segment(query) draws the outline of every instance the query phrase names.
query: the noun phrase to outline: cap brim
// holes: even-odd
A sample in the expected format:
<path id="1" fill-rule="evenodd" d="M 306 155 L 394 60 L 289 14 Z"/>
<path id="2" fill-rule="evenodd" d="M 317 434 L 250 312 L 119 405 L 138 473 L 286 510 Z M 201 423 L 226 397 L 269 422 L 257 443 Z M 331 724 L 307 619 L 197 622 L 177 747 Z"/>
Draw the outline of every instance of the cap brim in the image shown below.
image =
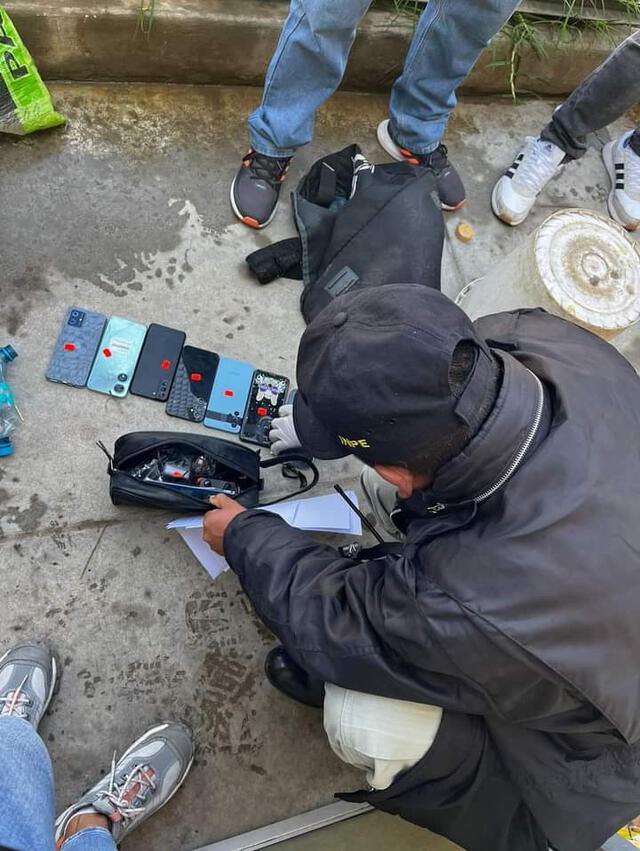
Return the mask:
<path id="1" fill-rule="evenodd" d="M 352 453 L 343 444 L 329 435 L 327 429 L 313 414 L 307 405 L 299 390 L 294 397 L 294 422 L 297 435 L 304 448 L 311 452 L 314 457 L 320 460 L 331 460 L 346 457 Z"/>

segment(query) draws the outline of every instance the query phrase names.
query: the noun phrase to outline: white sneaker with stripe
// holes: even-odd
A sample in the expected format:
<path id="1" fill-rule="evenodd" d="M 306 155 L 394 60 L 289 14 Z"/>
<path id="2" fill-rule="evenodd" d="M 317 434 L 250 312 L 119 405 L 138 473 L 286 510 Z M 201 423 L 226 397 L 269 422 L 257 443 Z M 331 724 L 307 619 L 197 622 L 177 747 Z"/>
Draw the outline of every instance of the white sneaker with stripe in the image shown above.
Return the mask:
<path id="1" fill-rule="evenodd" d="M 602 155 L 611 183 L 611 189 L 608 200 L 608 206 L 611 217 L 628 230 L 634 232 L 640 225 L 640 158 L 629 145 L 634 131 L 629 131 L 617 140 L 610 142 L 603 148 Z"/>
<path id="2" fill-rule="evenodd" d="M 517 155 L 512 165 L 497 182 L 494 187 L 491 198 L 492 209 L 496 216 L 510 226 L 517 226 L 523 222 L 534 205 L 538 195 L 553 176 L 559 172 L 562 167 L 562 162 L 566 156 L 564 151 L 552 143 L 535 137 L 527 137 L 523 148 Z"/>

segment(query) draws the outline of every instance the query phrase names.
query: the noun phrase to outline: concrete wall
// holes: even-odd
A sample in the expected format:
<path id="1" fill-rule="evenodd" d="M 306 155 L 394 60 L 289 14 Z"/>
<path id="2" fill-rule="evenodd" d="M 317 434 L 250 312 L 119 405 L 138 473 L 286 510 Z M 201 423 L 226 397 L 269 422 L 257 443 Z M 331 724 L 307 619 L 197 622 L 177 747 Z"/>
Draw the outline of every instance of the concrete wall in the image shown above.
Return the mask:
<path id="1" fill-rule="evenodd" d="M 45 79 L 135 81 L 260 85 L 289 5 L 283 0 L 160 0 L 149 36 L 137 30 L 138 0 L 104 0 L 100 6 L 94 3 L 57 3 L 52 0 L 15 0 L 7 8 L 32 52 Z M 412 32 L 408 19 L 375 9 L 367 15 L 358 35 L 344 83 L 345 89 L 373 91 L 387 89 L 399 72 Z M 547 60 L 541 62 L 529 52 L 524 55 L 519 87 L 533 92 L 552 95 L 567 93 L 612 50 L 613 40 L 588 34 L 559 47 L 549 39 Z M 506 68 L 493 63 L 509 56 L 511 41 L 501 34 L 485 52 L 464 87 L 465 92 L 479 94 L 509 92 Z M 620 40 L 630 28 L 616 28 L 613 39 Z"/>

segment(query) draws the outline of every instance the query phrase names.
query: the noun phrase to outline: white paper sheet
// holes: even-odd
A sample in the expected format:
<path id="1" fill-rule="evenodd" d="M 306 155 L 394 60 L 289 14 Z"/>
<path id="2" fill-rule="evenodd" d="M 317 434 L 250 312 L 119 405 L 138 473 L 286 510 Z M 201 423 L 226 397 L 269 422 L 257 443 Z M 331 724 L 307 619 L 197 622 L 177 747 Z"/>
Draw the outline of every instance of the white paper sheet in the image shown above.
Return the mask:
<path id="1" fill-rule="evenodd" d="M 291 500 L 275 504 L 263 509 L 281 517 L 291 526 L 308 531 L 320 531 L 360 536 L 362 532 L 361 520 L 338 493 L 305 499 Z M 168 524 L 166 529 L 175 529 L 211 577 L 215 578 L 228 569 L 229 565 L 224 558 L 211 550 L 202 537 L 203 517 L 190 517 L 176 520 Z M 358 501 L 355 492 L 347 491 L 347 494 L 357 507 Z"/>

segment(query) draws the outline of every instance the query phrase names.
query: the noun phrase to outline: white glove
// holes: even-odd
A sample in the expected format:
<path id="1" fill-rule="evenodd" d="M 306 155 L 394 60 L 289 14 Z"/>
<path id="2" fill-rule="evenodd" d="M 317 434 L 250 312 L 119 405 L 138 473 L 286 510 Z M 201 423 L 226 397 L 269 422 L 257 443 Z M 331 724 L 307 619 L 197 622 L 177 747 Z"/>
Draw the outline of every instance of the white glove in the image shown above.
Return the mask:
<path id="1" fill-rule="evenodd" d="M 279 417 L 273 419 L 269 436 L 271 443 L 271 452 L 276 455 L 284 450 L 295 449 L 301 447 L 301 443 L 296 433 L 293 416 L 293 404 L 285 404 L 278 409 Z"/>

